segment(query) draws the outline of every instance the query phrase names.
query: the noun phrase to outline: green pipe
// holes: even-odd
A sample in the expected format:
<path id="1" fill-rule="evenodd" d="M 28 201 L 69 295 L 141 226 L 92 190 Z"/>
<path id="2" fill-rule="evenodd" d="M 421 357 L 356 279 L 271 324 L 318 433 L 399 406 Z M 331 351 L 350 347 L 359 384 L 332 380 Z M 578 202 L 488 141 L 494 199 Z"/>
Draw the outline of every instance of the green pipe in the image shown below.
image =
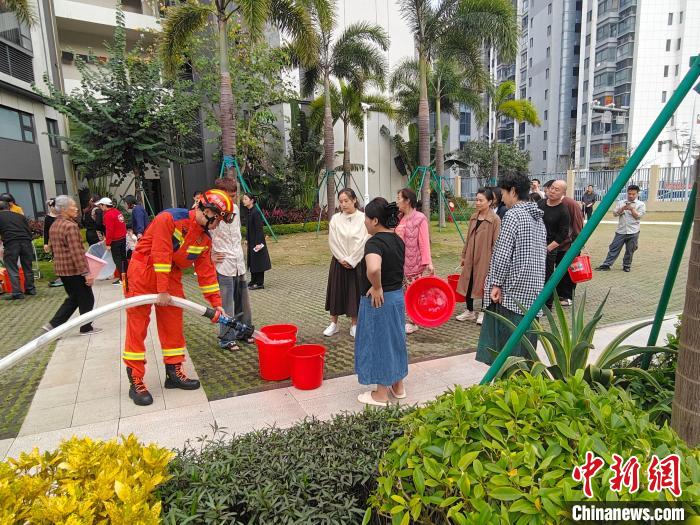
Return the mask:
<path id="1" fill-rule="evenodd" d="M 674 250 L 661 294 L 651 330 L 647 343 L 648 346 L 655 346 L 657 342 L 660 331 L 679 269 L 683 255 L 692 227 L 694 219 L 697 182 L 695 182 L 689 197 L 689 201 L 685 211 L 682 223 Z M 642 368 L 646 370 L 650 365 L 652 354 L 645 354 L 642 360 Z"/>
<path id="2" fill-rule="evenodd" d="M 495 377 L 512 351 L 515 345 L 526 333 L 558 283 L 567 271 L 570 264 L 583 247 L 627 183 L 646 154 L 654 144 L 656 139 L 700 76 L 700 56 L 694 56 L 690 69 L 668 101 L 657 118 L 654 122 L 617 177 L 588 222 L 573 243 L 536 299 L 510 337 L 479 384 L 489 384 Z"/>
<path id="3" fill-rule="evenodd" d="M 233 161 L 237 173 L 237 177 L 240 184 L 243 188 L 244 192 L 251 193 L 249 188 L 243 178 L 236 158 L 234 156 Z M 260 213 L 272 236 L 275 242 L 278 242 L 278 239 L 275 233 L 262 210 L 256 200 L 255 207 Z M 221 175 L 223 175 L 224 168 L 224 164 L 222 163 Z"/>

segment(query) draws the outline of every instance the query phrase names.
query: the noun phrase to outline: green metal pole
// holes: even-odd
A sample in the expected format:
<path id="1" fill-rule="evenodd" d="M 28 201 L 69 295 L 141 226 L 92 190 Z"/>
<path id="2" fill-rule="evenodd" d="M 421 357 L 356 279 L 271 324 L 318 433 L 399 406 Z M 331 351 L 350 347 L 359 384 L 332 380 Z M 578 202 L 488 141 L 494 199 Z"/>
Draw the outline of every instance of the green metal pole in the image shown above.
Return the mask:
<path id="1" fill-rule="evenodd" d="M 685 211 L 682 223 L 661 294 L 651 330 L 647 343 L 648 346 L 655 346 L 657 342 L 660 331 L 679 269 L 685 248 L 693 225 L 695 209 L 695 204 L 697 185 L 696 180 L 689 197 L 689 201 Z M 642 367 L 646 370 L 650 366 L 652 355 L 647 353 L 642 360 Z"/>
<path id="2" fill-rule="evenodd" d="M 465 242 L 465 240 L 460 227 L 459 226 L 457 220 L 448 204 L 446 207 L 454 224 L 463 243 Z M 437 178 L 438 177 L 435 173 L 435 183 L 437 188 L 439 189 L 439 186 Z M 439 192 L 439 194 L 442 198 L 444 203 L 445 199 L 443 193 L 443 192 Z"/>
<path id="3" fill-rule="evenodd" d="M 615 180 L 588 222 L 575 240 L 534 302 L 516 328 L 479 384 L 486 384 L 492 381 L 512 351 L 516 344 L 526 333 L 549 297 L 553 292 L 557 284 L 568 270 L 570 264 L 583 247 L 627 183 L 646 154 L 654 144 L 656 139 L 700 76 L 700 56 L 693 57 L 691 68 L 679 85 L 634 152 Z"/>
<path id="4" fill-rule="evenodd" d="M 236 158 L 234 158 L 233 162 L 236 169 L 238 180 L 244 191 L 250 193 L 250 190 L 242 176 Z M 260 213 L 272 236 L 275 242 L 278 242 L 277 236 L 275 234 L 265 215 L 262 211 L 257 202 L 255 202 L 255 207 Z"/>

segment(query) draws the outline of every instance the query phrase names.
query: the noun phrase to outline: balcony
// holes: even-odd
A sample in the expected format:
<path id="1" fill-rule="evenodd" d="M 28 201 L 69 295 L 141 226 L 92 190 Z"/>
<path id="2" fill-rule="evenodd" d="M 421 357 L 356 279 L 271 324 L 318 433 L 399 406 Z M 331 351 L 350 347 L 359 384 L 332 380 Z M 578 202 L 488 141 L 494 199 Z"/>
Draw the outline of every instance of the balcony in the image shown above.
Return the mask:
<path id="1" fill-rule="evenodd" d="M 116 20 L 116 11 L 114 2 L 110 0 L 96 0 L 89 2 L 74 0 L 55 0 L 55 13 L 57 26 L 61 29 L 81 33 L 85 33 L 108 37 L 112 35 Z M 149 31 L 160 31 L 159 19 L 151 14 L 147 3 L 141 4 L 143 13 L 138 13 L 137 5 L 132 1 L 124 12 L 125 24 L 128 35 L 133 38 L 142 33 Z"/>

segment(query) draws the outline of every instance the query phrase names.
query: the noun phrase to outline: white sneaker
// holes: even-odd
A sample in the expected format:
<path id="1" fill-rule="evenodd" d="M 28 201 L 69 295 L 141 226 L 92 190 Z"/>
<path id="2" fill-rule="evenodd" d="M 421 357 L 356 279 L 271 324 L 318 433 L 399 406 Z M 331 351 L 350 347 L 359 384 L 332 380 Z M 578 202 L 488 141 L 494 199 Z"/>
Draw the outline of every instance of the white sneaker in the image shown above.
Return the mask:
<path id="1" fill-rule="evenodd" d="M 573 305 L 573 301 L 570 299 L 562 299 L 560 302 L 561 306 L 565 307 L 569 307 Z"/>
<path id="2" fill-rule="evenodd" d="M 418 326 L 415 325 L 410 323 L 406 323 L 405 326 L 405 330 L 406 334 L 411 334 L 417 331 L 418 330 Z"/>
<path id="3" fill-rule="evenodd" d="M 463 313 L 456 316 L 456 320 L 461 321 L 474 321 L 477 319 L 477 315 L 474 311 L 466 310 Z"/>
<path id="4" fill-rule="evenodd" d="M 330 337 L 334 335 L 339 332 L 339 329 L 336 323 L 332 322 L 331 322 L 327 328 L 323 331 L 323 335 L 327 337 Z"/>
<path id="5" fill-rule="evenodd" d="M 483 320 L 484 316 L 483 312 L 479 312 L 476 322 L 478 325 L 482 325 L 483 324 Z"/>
<path id="6" fill-rule="evenodd" d="M 356 333 L 356 325 L 352 325 L 350 329 L 350 335 L 354 340 Z"/>

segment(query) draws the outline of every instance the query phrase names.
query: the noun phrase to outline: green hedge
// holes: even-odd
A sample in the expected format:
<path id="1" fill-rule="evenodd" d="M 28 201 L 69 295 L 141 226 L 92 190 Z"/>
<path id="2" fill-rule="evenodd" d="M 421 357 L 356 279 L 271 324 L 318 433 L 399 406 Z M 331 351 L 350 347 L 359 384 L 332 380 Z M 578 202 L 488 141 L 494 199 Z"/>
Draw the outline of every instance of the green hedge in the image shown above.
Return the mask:
<path id="1" fill-rule="evenodd" d="M 271 524 L 312 523 L 361 523 L 367 507 L 367 498 L 375 488 L 379 460 L 392 441 L 403 433 L 397 420 L 407 413 L 405 409 L 393 407 L 382 410 L 367 410 L 363 413 L 337 415 L 330 421 L 307 420 L 287 429 L 269 428 L 226 440 L 222 439 L 207 443 L 200 452 L 188 447 L 170 464 L 171 479 L 160 488 L 164 522 L 172 524 L 187 523 Z"/>
<path id="2" fill-rule="evenodd" d="M 397 524 L 407 524 L 411 519 L 420 523 L 455 523 L 460 525 L 480 523 L 542 524 L 570 522 L 567 502 L 583 501 L 582 483 L 572 480 L 573 467 L 584 464 L 587 450 L 605 460 L 605 465 L 592 480 L 593 501 L 666 501 L 674 497 L 666 491 L 659 493 L 649 493 L 646 473 L 653 454 L 663 458 L 674 452 L 681 456 L 681 496 L 688 513 L 700 513 L 700 449 L 690 450 L 672 429 L 649 423 L 649 417 L 621 389 L 590 388 L 581 372 L 566 382 L 524 375 L 490 385 L 476 386 L 440 396 L 435 402 L 404 417 L 405 435 L 395 441 L 380 464 L 377 493 L 370 499 L 374 508 Z M 613 454 L 618 454 L 626 461 L 636 455 L 641 465 L 639 491 L 631 494 L 625 487 L 620 494 L 611 491 L 609 481 L 612 477 Z"/>
<path id="3" fill-rule="evenodd" d="M 277 224 L 271 226 L 277 236 L 290 234 L 310 232 L 316 232 L 319 223 L 315 221 L 305 223 L 283 224 Z M 321 221 L 320 226 L 320 231 L 328 231 L 328 221 Z M 244 239 L 246 235 L 246 227 L 242 226 L 240 230 Z M 266 236 L 270 234 L 269 230 L 266 225 L 264 229 Z"/>

